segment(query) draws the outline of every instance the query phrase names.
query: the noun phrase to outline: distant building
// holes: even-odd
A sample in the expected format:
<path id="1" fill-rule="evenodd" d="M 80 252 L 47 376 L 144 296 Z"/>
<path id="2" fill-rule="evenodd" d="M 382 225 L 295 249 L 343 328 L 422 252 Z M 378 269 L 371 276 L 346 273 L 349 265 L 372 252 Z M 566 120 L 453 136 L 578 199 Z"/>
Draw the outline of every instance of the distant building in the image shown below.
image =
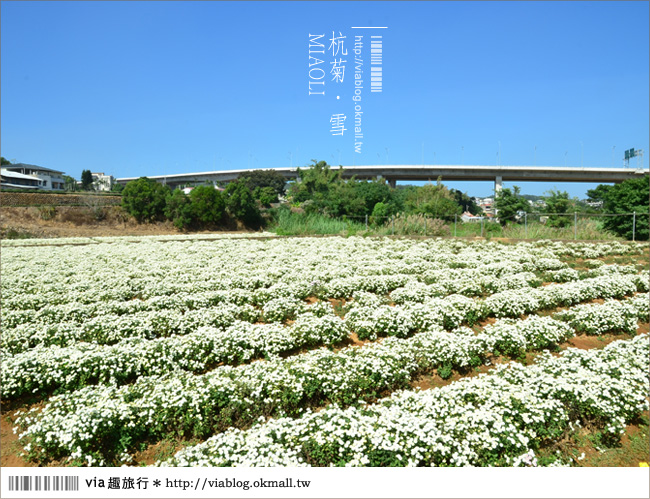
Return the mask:
<path id="1" fill-rule="evenodd" d="M 494 198 L 490 197 L 484 198 L 474 198 L 475 203 L 481 208 L 486 215 L 494 215 L 493 206 L 494 202 Z"/>
<path id="2" fill-rule="evenodd" d="M 464 222 L 479 222 L 485 217 L 476 216 L 471 214 L 470 212 L 466 211 L 461 216 L 461 220 Z"/>
<path id="3" fill-rule="evenodd" d="M 115 183 L 115 178 L 111 175 L 106 175 L 102 172 L 103 173 L 91 173 L 93 180 L 93 186 L 94 190 L 99 191 L 111 191 Z"/>
<path id="4" fill-rule="evenodd" d="M 64 172 L 29 164 L 20 163 L 8 165 L 1 169 L 1 187 L 8 188 L 14 188 L 32 190 L 36 189 L 47 190 L 64 190 L 64 180 L 62 176 Z"/>

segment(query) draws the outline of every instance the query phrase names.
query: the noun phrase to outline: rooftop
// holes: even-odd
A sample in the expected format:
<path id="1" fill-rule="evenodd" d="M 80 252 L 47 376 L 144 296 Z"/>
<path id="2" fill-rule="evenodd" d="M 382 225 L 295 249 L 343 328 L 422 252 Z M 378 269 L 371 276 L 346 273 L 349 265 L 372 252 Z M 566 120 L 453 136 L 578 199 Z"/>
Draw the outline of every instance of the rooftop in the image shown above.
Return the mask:
<path id="1" fill-rule="evenodd" d="M 45 172 L 62 174 L 65 172 L 34 165 L 22 163 L 16 163 L 18 164 L 5 165 L 4 169 L 10 170 L 21 169 L 30 169 Z"/>

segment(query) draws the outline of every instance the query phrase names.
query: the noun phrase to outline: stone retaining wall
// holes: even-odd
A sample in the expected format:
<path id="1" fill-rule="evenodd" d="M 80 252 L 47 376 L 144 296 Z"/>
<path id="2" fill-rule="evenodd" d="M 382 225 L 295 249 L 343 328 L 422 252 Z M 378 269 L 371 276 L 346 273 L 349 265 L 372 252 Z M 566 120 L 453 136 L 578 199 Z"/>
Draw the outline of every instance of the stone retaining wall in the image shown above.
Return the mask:
<path id="1" fill-rule="evenodd" d="M 116 206 L 121 204 L 121 196 L 107 195 L 77 194 L 56 194 L 42 193 L 20 192 L 0 192 L 0 206 L 68 206 L 86 206 L 90 203 L 101 206 Z"/>

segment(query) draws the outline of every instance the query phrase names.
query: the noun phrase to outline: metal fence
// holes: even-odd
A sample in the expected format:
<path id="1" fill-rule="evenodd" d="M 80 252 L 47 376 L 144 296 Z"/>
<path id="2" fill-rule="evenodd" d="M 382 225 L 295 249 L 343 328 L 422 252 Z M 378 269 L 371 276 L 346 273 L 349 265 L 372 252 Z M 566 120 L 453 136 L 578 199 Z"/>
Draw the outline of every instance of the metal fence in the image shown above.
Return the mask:
<path id="1" fill-rule="evenodd" d="M 461 215 L 453 214 L 433 216 L 429 215 L 421 215 L 421 229 L 423 235 L 428 235 L 427 226 L 437 219 L 453 225 L 453 236 L 458 237 L 459 227 L 466 227 L 470 224 L 480 225 L 480 237 L 485 237 L 490 231 L 491 224 L 499 225 L 504 221 L 514 221 L 519 223 L 523 228 L 525 240 L 529 238 L 529 228 L 535 223 L 550 226 L 549 220 L 565 217 L 568 219 L 564 229 L 573 226 L 573 239 L 578 241 L 579 221 L 586 219 L 600 219 L 608 217 L 630 217 L 632 224 L 631 236 L 632 241 L 636 241 L 640 228 L 644 228 L 647 234 L 649 212 L 636 212 L 618 214 L 573 212 L 567 213 L 529 213 L 523 212 L 507 218 L 482 216 L 464 220 Z M 343 220 L 348 220 L 364 225 L 366 231 L 379 226 L 388 227 L 391 235 L 399 234 L 400 230 L 396 230 L 396 216 L 373 217 L 367 215 L 359 217 L 343 217 Z M 560 227 L 552 227 L 559 230 L 563 229 Z M 398 222 L 400 217 L 404 215 L 397 215 Z"/>

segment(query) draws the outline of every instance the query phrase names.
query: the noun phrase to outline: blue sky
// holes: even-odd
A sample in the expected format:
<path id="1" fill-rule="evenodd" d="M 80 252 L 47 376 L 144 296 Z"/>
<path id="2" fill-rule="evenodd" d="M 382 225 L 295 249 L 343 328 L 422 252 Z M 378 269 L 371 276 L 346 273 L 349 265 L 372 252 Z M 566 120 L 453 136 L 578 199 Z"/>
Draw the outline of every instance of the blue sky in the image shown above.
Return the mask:
<path id="1" fill-rule="evenodd" d="M 649 122 L 649 2 L 27 2 L 1 1 L 1 141 L 3 157 L 61 170 L 79 179 L 83 168 L 120 177 L 256 167 L 305 166 L 314 158 L 334 164 L 432 164 L 622 166 L 623 151 L 633 147 L 648 152 Z M 329 50 L 315 67 L 325 67 L 325 95 L 309 95 L 309 34 L 323 34 L 327 50 L 332 31 L 345 37 L 338 57 Z M 382 93 L 370 93 L 370 36 L 382 35 Z M 523 193 L 540 194 L 553 187 L 580 197 L 594 184 L 521 184 Z M 354 103 L 354 35 L 362 36 L 361 101 Z M 493 185 L 484 181 L 448 184 L 474 195 L 489 195 Z M 361 104 L 362 153 L 354 153 L 354 104 Z M 331 134 L 331 115 L 346 115 L 344 136 Z M 345 68 L 342 82 L 332 81 L 331 64 L 337 58 Z M 387 29 L 351 29 L 379 25 Z"/>

